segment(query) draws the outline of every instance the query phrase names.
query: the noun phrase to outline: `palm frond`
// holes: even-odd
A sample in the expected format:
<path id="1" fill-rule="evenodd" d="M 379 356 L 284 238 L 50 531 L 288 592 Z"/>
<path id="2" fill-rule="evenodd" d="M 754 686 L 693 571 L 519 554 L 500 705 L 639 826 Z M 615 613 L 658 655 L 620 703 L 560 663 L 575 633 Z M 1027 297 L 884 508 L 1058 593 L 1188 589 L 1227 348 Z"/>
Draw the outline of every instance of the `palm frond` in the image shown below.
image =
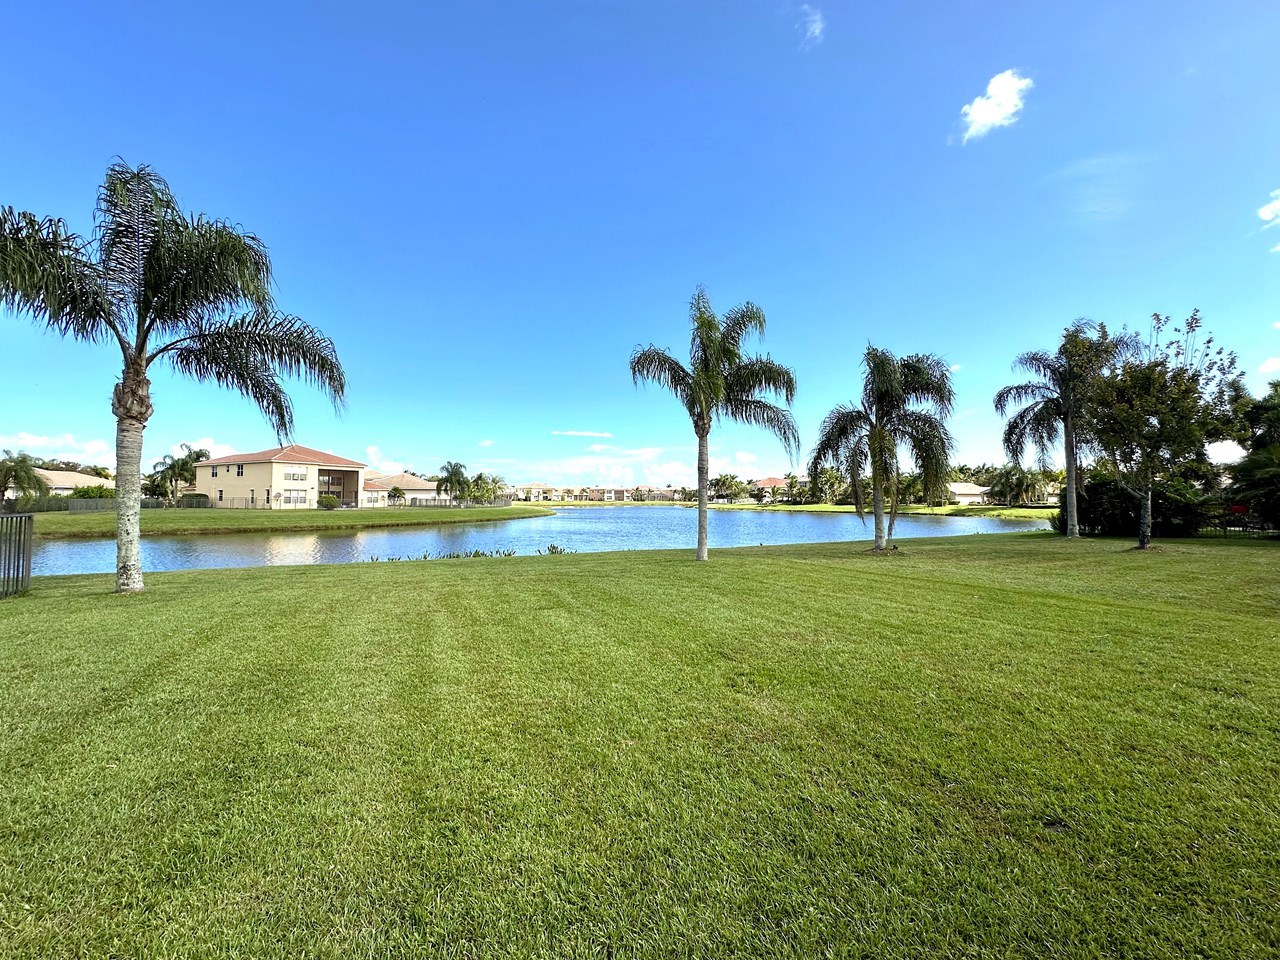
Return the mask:
<path id="1" fill-rule="evenodd" d="M 160 348 L 149 359 L 164 356 L 180 370 L 198 380 L 215 382 L 237 390 L 257 403 L 280 436 L 289 436 L 292 431 L 291 407 L 280 383 L 281 376 L 301 379 L 327 394 L 339 409 L 345 398 L 346 380 L 332 342 L 318 330 L 295 317 L 277 313 L 254 313 L 226 322 L 209 326 Z"/>
<path id="2" fill-rule="evenodd" d="M 1043 468 L 1048 465 L 1048 452 L 1059 440 L 1062 430 L 1062 418 L 1059 405 L 1049 400 L 1041 400 L 1024 407 L 1008 419 L 1002 437 L 1004 450 L 1013 462 L 1020 463 L 1028 445 L 1037 451 L 1037 464 Z"/>
<path id="3" fill-rule="evenodd" d="M 865 410 L 847 405 L 838 405 L 827 414 L 820 425 L 818 439 L 809 459 L 808 472 L 812 480 L 824 466 L 839 463 L 847 458 L 856 446 L 863 444 L 870 430 L 871 420 Z"/>
<path id="4" fill-rule="evenodd" d="M 994 408 L 998 414 L 1005 415 L 1010 406 L 1032 403 L 1048 403 L 1059 406 L 1058 395 L 1050 384 L 1034 381 L 1025 383 L 1005 386 L 998 391 L 994 398 Z"/>
<path id="5" fill-rule="evenodd" d="M 728 311 L 724 317 L 722 327 L 722 336 L 726 349 L 740 355 L 744 339 L 751 333 L 763 337 L 765 331 L 766 319 L 763 310 L 755 304 L 749 301 Z"/>
<path id="6" fill-rule="evenodd" d="M 772 393 L 782 397 L 788 405 L 794 401 L 796 382 L 794 372 L 767 356 L 761 357 L 751 357 L 743 360 L 729 371 L 725 381 L 726 398 L 751 396 L 763 392 Z"/>
<path id="7" fill-rule="evenodd" d="M 100 342 L 113 336 L 123 342 L 122 333 L 115 323 L 99 269 L 89 256 L 87 241 L 68 230 L 62 219 L 42 218 L 7 207 L 0 207 L 0 303 L 15 313 L 27 313 L 64 335 L 91 342 Z"/>
<path id="8" fill-rule="evenodd" d="M 950 414 L 954 400 L 954 392 L 951 384 L 949 365 L 938 356 L 927 354 L 912 354 L 900 360 L 902 391 L 907 403 L 924 403 L 932 406 L 944 417 Z"/>
<path id="9" fill-rule="evenodd" d="M 799 448 L 799 434 L 794 418 L 789 410 L 755 397 L 735 397 L 726 398 L 721 408 L 724 416 L 738 422 L 767 429 L 780 439 L 789 455 L 794 458 Z"/>
<path id="10" fill-rule="evenodd" d="M 642 382 L 652 382 L 672 392 L 692 415 L 695 408 L 694 402 L 693 375 L 676 359 L 666 351 L 651 345 L 646 348 L 637 347 L 630 359 L 630 368 L 634 384 L 638 385 Z"/>

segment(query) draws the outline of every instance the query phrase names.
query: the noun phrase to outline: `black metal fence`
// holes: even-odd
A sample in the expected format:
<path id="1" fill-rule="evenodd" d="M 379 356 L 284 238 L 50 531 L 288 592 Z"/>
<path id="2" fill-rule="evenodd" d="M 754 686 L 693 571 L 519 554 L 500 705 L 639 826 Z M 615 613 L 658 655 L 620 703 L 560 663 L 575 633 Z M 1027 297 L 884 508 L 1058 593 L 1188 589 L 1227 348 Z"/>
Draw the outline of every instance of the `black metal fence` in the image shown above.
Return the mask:
<path id="1" fill-rule="evenodd" d="M 30 586 L 33 537 L 33 514 L 2 514 L 0 518 L 0 599 L 26 591 Z"/>

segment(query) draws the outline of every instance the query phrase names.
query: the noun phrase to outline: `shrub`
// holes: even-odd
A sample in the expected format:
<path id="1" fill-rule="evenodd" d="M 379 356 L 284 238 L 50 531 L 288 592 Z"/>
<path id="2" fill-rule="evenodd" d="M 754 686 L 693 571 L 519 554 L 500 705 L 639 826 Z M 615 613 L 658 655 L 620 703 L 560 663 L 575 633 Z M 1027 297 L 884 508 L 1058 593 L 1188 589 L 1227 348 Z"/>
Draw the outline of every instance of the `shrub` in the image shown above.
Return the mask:
<path id="1" fill-rule="evenodd" d="M 115 499 L 115 491 L 100 484 L 97 485 L 91 485 L 81 486 L 74 488 L 70 496 L 73 499 Z"/>
<path id="2" fill-rule="evenodd" d="M 1202 494 L 1194 485 L 1185 480 L 1176 479 L 1169 481 L 1157 481 L 1153 487 L 1152 506 L 1153 535 L 1159 537 L 1192 537 L 1212 521 L 1221 508 L 1218 496 Z M 1080 487 L 1078 499 L 1078 518 L 1081 534 L 1097 536 L 1137 536 L 1139 521 L 1139 501 L 1113 479 L 1093 477 Z M 1064 509 L 1052 519 L 1054 529 L 1065 534 Z"/>
<path id="3" fill-rule="evenodd" d="M 331 494 L 321 494 L 318 498 L 317 505 L 320 509 L 329 510 L 333 510 L 339 507 L 340 503 L 337 497 Z"/>

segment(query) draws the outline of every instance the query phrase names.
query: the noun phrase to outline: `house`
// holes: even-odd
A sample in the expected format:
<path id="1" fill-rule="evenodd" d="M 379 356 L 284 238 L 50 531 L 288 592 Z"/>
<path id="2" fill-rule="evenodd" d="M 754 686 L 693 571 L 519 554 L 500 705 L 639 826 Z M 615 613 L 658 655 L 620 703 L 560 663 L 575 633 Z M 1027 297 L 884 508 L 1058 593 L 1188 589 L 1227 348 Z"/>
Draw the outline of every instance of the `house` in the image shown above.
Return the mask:
<path id="1" fill-rule="evenodd" d="M 256 452 L 230 455 L 196 463 L 196 491 L 208 496 L 212 506 L 258 509 L 298 509 L 318 506 L 318 497 L 327 494 L 337 497 L 342 506 L 353 507 L 360 505 L 364 490 L 366 464 L 296 444 Z"/>
<path id="2" fill-rule="evenodd" d="M 360 507 L 386 507 L 388 502 L 389 488 L 376 479 L 366 479 L 363 484 Z"/>
<path id="3" fill-rule="evenodd" d="M 115 484 L 113 480 L 71 471 L 50 470 L 42 468 L 32 468 L 34 474 L 41 478 L 48 486 L 50 495 L 69 495 L 78 487 L 103 486 L 110 490 L 115 490 Z"/>
<path id="4" fill-rule="evenodd" d="M 985 504 L 990 487 L 982 486 L 968 482 L 949 482 L 947 486 L 948 494 L 948 501 L 964 506 Z"/>
<path id="5" fill-rule="evenodd" d="M 752 482 L 752 491 L 763 494 L 764 501 L 775 501 L 784 495 L 788 483 L 784 478 L 768 477 Z"/>
<path id="6" fill-rule="evenodd" d="M 389 490 L 398 487 L 404 494 L 404 503 L 411 506 L 425 506 L 451 502 L 453 498 L 449 494 L 440 492 L 436 481 L 425 479 L 409 473 L 399 473 L 385 476 L 379 475 L 375 481 Z"/>

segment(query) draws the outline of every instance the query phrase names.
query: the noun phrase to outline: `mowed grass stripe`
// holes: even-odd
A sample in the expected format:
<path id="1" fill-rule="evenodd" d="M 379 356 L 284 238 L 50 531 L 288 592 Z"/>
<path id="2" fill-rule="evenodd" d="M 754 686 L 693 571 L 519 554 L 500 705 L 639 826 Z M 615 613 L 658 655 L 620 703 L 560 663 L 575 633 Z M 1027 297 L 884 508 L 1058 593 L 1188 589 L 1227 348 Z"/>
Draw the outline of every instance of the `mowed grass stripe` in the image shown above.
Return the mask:
<path id="1" fill-rule="evenodd" d="M 1191 943 L 1205 956 L 1266 956 L 1276 945 L 1280 684 L 1275 623 L 1280 597 L 1264 588 L 1275 545 L 1180 543 L 1138 565 L 1124 544 L 985 537 L 904 543 L 900 557 L 869 557 L 855 544 L 717 552 L 706 566 L 669 553 L 546 557 L 155 575 L 141 597 L 111 597 L 108 577 L 42 579 L 30 597 L 0 604 L 0 924 L 12 956 L 105 954 L 191 956 L 644 956 L 1183 955 Z"/>

